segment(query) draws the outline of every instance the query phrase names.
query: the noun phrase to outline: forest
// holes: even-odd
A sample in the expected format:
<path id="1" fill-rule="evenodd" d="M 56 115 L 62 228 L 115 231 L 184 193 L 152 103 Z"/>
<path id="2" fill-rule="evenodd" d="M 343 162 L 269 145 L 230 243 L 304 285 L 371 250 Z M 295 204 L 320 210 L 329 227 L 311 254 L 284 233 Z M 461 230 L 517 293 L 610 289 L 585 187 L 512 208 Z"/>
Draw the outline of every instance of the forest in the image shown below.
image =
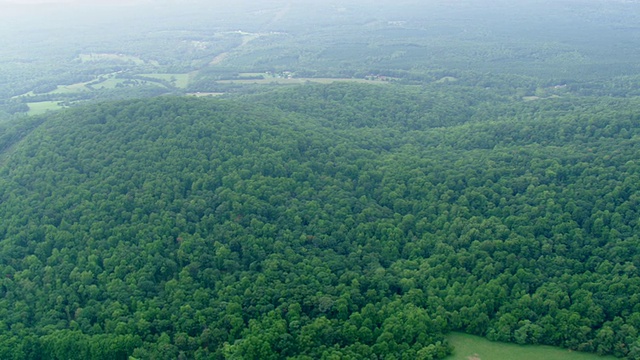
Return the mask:
<path id="1" fill-rule="evenodd" d="M 4 128 L 0 176 L 0 273 L 0 357 L 6 359 L 291 359 L 443 359 L 454 350 L 444 336 L 454 330 L 520 344 L 546 344 L 633 359 L 640 359 L 639 194 L 640 182 L 638 100 L 599 97 L 522 102 L 481 89 L 442 84 L 419 87 L 336 84 L 278 88 L 227 100 L 169 97 L 104 103 L 42 115 L 19 128 Z"/>
<path id="2" fill-rule="evenodd" d="M 434 360 L 459 355 L 449 336 L 456 333 L 458 344 L 473 335 L 498 343 L 556 346 L 573 352 L 640 360 L 640 99 L 638 71 L 640 7 L 636 1 L 532 1 L 474 0 L 465 2 L 404 0 L 371 6 L 362 0 L 316 2 L 273 0 L 262 2 L 147 1 L 119 5 L 71 1 L 32 5 L 1 1 L 0 24 L 0 359 L 26 360 L 261 359 L 309 360 L 313 359 Z"/>

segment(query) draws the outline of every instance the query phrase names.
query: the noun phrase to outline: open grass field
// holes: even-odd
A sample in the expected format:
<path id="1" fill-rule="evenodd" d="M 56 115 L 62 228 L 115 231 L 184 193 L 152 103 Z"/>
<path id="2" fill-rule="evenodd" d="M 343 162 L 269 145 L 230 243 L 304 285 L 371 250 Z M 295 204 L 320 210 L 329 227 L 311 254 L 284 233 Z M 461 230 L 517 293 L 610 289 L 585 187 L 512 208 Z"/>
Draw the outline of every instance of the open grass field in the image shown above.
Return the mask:
<path id="1" fill-rule="evenodd" d="M 439 83 L 455 82 L 459 80 L 458 79 L 454 77 L 448 76 L 446 76 L 434 82 Z"/>
<path id="2" fill-rule="evenodd" d="M 76 93 L 90 90 L 85 85 L 91 82 L 84 82 L 68 85 L 59 85 L 56 89 L 44 94 L 63 94 Z M 12 97 L 13 98 L 17 98 L 24 97 L 42 95 L 40 94 L 36 94 L 32 91 L 26 93 Z"/>
<path id="3" fill-rule="evenodd" d="M 228 80 L 221 80 L 216 82 L 226 84 L 234 83 L 235 84 L 261 84 L 266 85 L 271 84 L 288 85 L 303 84 L 309 82 L 325 84 L 328 84 L 336 82 L 350 82 L 372 84 L 386 84 L 386 82 L 375 80 L 371 80 L 347 78 L 273 78 L 268 78 L 264 79 L 250 79 L 244 80 L 240 79 Z"/>
<path id="4" fill-rule="evenodd" d="M 57 94 L 76 93 L 78 92 L 89 91 L 89 90 L 85 85 L 91 82 L 81 82 L 83 83 L 79 83 L 68 85 L 59 85 L 57 89 L 50 92 L 47 94 Z"/>
<path id="5" fill-rule="evenodd" d="M 62 106 L 58 105 L 59 101 L 45 101 L 41 102 L 37 102 L 27 103 L 29 107 L 28 115 L 35 115 L 42 114 L 49 110 L 58 110 L 63 108 Z"/>
<path id="6" fill-rule="evenodd" d="M 521 345 L 497 342 L 493 342 L 481 337 L 459 333 L 450 333 L 447 338 L 450 343 L 454 346 L 454 354 L 448 357 L 447 360 L 556 360 L 613 360 L 617 358 L 610 356 L 600 356 L 596 354 L 577 352 L 565 349 L 550 346 L 536 345 Z"/>
<path id="7" fill-rule="evenodd" d="M 118 84 L 123 84 L 126 80 L 127 79 L 122 79 L 110 77 L 111 78 L 108 78 L 104 81 L 93 85 L 91 86 L 95 89 L 112 89 L 116 88 Z"/>
<path id="8" fill-rule="evenodd" d="M 184 74 L 172 73 L 166 74 L 155 73 L 151 74 L 140 74 L 140 76 L 148 77 L 171 82 L 175 81 L 174 85 L 179 88 L 186 88 L 190 80 L 190 74 Z"/>
<path id="9" fill-rule="evenodd" d="M 256 72 L 252 73 L 240 73 L 239 76 L 241 78 L 246 77 L 250 78 L 259 77 L 261 76 L 265 78 L 273 78 L 273 76 L 269 76 L 269 75 L 263 72 Z"/>
<path id="10" fill-rule="evenodd" d="M 530 96 L 524 96 L 523 95 L 522 100 L 526 102 L 530 101 L 541 100 L 557 98 L 560 98 L 560 96 L 556 95 L 552 95 L 548 97 Z"/>
<path id="11" fill-rule="evenodd" d="M 145 63 L 145 61 L 139 58 L 139 57 L 121 54 L 109 53 L 91 53 L 89 54 L 81 54 L 77 57 L 83 62 L 109 61 L 127 62 L 131 62 L 137 65 L 141 65 Z"/>
<path id="12" fill-rule="evenodd" d="M 212 97 L 224 95 L 224 93 L 218 92 L 196 92 L 194 93 L 187 93 L 186 95 L 190 96 L 201 97 Z"/>

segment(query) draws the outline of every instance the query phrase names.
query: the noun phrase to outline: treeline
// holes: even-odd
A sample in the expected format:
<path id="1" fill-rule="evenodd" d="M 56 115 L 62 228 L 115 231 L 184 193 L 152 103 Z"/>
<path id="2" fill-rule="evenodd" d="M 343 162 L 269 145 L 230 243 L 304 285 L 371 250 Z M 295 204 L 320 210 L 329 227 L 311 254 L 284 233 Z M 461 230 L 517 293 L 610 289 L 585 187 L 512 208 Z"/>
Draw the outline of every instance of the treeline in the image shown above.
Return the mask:
<path id="1" fill-rule="evenodd" d="M 0 169 L 0 357 L 9 359 L 74 358 L 207 359 L 441 359 L 453 351 L 444 338 L 450 330 L 464 331 L 497 340 L 550 345 L 640 359 L 639 240 L 640 149 L 636 99 L 550 99 L 524 103 L 480 89 L 445 86 L 410 88 L 336 84 L 279 89 L 270 93 L 223 100 L 166 97 L 94 105 L 51 114 L 14 147 Z"/>

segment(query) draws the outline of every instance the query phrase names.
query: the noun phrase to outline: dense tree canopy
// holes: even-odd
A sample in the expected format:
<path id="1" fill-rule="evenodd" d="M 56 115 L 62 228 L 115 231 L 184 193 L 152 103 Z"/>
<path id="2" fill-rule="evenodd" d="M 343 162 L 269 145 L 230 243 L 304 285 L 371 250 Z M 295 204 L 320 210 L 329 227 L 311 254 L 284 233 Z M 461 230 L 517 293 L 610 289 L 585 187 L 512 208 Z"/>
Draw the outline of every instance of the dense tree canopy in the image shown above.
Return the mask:
<path id="1" fill-rule="evenodd" d="M 557 345 L 573 349 L 640 359 L 640 249 L 640 131 L 636 99 L 549 98 L 526 103 L 479 88 L 439 84 L 423 87 L 406 87 L 335 84 L 302 86 L 223 100 L 170 97 L 97 104 L 11 123 L 0 129 L 0 358 L 7 359 L 251 359 L 441 359 L 452 351 L 444 334 L 457 329 L 504 342 Z"/>

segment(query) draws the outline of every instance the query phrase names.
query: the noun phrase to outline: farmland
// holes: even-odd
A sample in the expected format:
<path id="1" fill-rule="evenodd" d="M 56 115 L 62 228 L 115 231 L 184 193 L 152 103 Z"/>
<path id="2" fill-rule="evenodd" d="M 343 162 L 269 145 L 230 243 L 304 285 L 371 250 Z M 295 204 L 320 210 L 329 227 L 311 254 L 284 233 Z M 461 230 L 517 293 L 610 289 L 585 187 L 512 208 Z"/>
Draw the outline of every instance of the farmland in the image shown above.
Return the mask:
<path id="1" fill-rule="evenodd" d="M 445 360 L 511 360 L 515 359 L 522 360 L 537 360 L 541 359 L 550 360 L 613 360 L 617 358 L 611 356 L 600 356 L 596 354 L 579 352 L 559 348 L 550 346 L 538 345 L 520 345 L 509 343 L 497 342 L 493 342 L 481 337 L 455 332 L 448 335 L 447 339 L 450 344 L 454 346 L 454 353 Z"/>
<path id="2" fill-rule="evenodd" d="M 26 103 L 29 107 L 28 115 L 35 115 L 42 114 L 48 111 L 58 110 L 64 107 L 60 105 L 58 101 L 43 101 L 41 102 L 36 102 Z"/>

